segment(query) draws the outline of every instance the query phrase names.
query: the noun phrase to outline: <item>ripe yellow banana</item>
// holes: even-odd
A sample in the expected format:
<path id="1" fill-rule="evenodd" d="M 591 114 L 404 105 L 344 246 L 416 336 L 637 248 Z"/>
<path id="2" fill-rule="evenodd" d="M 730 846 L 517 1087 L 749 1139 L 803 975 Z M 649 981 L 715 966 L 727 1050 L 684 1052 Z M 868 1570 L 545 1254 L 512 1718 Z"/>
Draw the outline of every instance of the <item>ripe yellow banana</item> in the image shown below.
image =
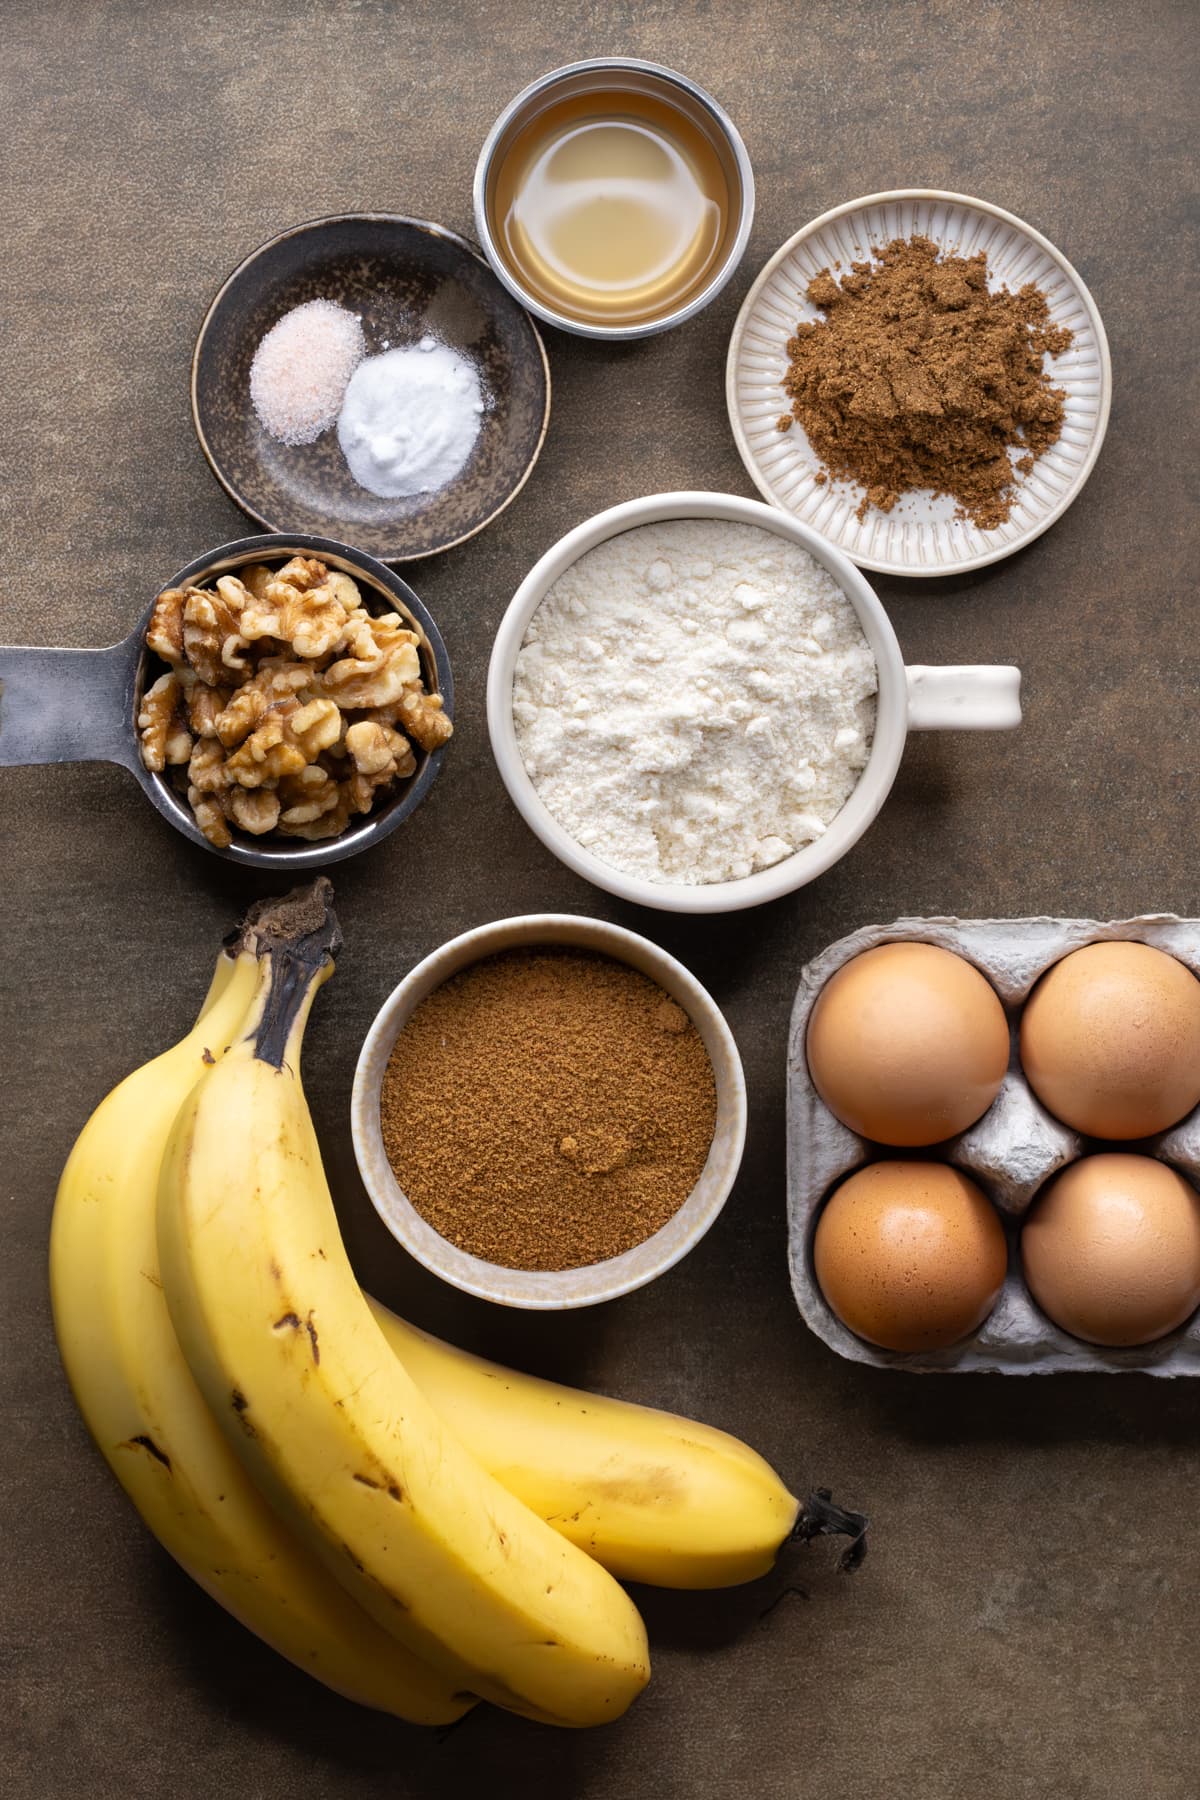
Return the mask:
<path id="1" fill-rule="evenodd" d="M 314 991 L 327 973 L 335 927 L 315 923 L 309 938 L 268 950 L 244 1037 L 199 1083 L 182 1107 L 163 1165 L 159 1201 L 159 1252 L 170 1312 L 193 1374 L 244 1462 L 366 1610 L 453 1681 L 504 1706 L 563 1724 L 586 1726 L 620 1716 L 648 1678 L 648 1653 L 642 1619 L 614 1579 L 500 1486 L 446 1428 L 389 1346 L 358 1286 L 342 1244 L 299 1074 L 300 1046 Z M 329 883 L 318 881 L 310 897 L 324 902 Z"/>
<path id="2" fill-rule="evenodd" d="M 60 1186 L 52 1235 L 52 1289 L 62 1353 L 82 1411 L 101 1448 L 152 1531 L 207 1590 L 282 1653 L 347 1696 L 418 1721 L 438 1722 L 458 1716 L 470 1702 L 364 1615 L 262 1499 L 218 1430 L 181 1355 L 158 1278 L 154 1218 L 158 1162 L 180 1099 L 239 1028 L 257 978 L 254 958 L 221 955 L 195 1028 L 182 1043 L 131 1076 L 101 1105 L 81 1135 Z M 559 1386 L 501 1368 L 428 1336 L 368 1298 L 379 1327 L 419 1388 L 474 1456 L 509 1490 L 614 1573 L 639 1581 L 696 1588 L 752 1579 L 769 1568 L 784 1537 L 834 1529 L 860 1537 L 863 1522 L 812 1499 L 801 1513 L 769 1465 L 738 1440 L 696 1422 Z"/>
<path id="3" fill-rule="evenodd" d="M 670 1587 L 705 1588 L 746 1582 L 768 1572 L 797 1520 L 799 1505 L 764 1458 L 730 1435 L 692 1420 L 523 1375 L 449 1346 L 401 1320 L 375 1300 L 368 1302 L 387 1341 L 425 1397 L 481 1464 L 511 1493 L 620 1578 Z"/>
<path id="4" fill-rule="evenodd" d="M 420 1331 L 368 1297 L 373 1313 L 393 1349 L 443 1420 L 500 1483 L 621 1579 L 678 1587 L 728 1586 L 767 1573 L 797 1517 L 797 1503 L 768 1464 L 740 1441 L 701 1423 L 544 1381 L 481 1359 Z M 89 1348 L 70 1358 L 74 1367 L 89 1371 L 88 1390 L 115 1403 L 121 1391 L 111 1374 L 117 1339 L 124 1334 L 136 1376 L 174 1362 L 180 1379 L 193 1389 L 190 1375 L 163 1353 L 162 1336 L 170 1327 L 161 1298 L 141 1286 L 137 1218 L 140 1200 L 140 1262 L 153 1271 L 158 1255 L 150 1233 L 154 1188 L 125 1181 L 108 1207 L 71 1205 L 83 1189 L 74 1177 L 79 1167 L 112 1168 L 113 1157 L 100 1149 L 99 1116 L 81 1141 L 71 1182 L 64 1182 L 53 1238 L 56 1302 L 61 1294 L 64 1346 L 88 1332 Z M 170 1068 L 189 1084 L 203 1069 L 204 1033 L 192 1032 L 189 1042 L 137 1073 L 103 1116 L 110 1124 L 124 1108 L 150 1132 L 170 1107 Z M 156 1494 L 164 1483 L 142 1433 L 116 1430 L 115 1441 L 145 1453 L 139 1458 L 123 1447 L 119 1462 L 136 1488 L 147 1474 Z M 96 1304 L 76 1309 L 77 1283 L 102 1268 L 115 1272 Z M 196 1026 L 202 1024 L 239 965 L 223 953 Z M 248 997 L 251 962 L 240 964 L 239 991 L 223 1009 L 216 1030 L 232 1034 L 231 1012 Z M 114 1284 L 134 1277 L 134 1303 L 115 1304 Z M 244 1480 L 240 1470 L 225 1486 Z M 147 1311 L 156 1331 L 144 1328 Z"/>
<path id="5" fill-rule="evenodd" d="M 235 1036 L 257 984 L 256 959 L 222 957 L 197 1025 L 180 1043 L 128 1077 L 102 1103 L 82 1130 L 62 1176 L 54 1208 L 50 1257 L 52 1302 L 61 1354 L 78 1403 L 97 1444 L 151 1531 L 191 1576 L 241 1621 L 292 1661 L 347 1697 L 420 1723 L 447 1723 L 464 1713 L 471 1699 L 397 1642 L 359 1607 L 260 1496 L 216 1425 L 186 1365 L 170 1321 L 159 1276 L 155 1224 L 156 1193 L 163 1151 L 179 1107 L 208 1064 Z"/>

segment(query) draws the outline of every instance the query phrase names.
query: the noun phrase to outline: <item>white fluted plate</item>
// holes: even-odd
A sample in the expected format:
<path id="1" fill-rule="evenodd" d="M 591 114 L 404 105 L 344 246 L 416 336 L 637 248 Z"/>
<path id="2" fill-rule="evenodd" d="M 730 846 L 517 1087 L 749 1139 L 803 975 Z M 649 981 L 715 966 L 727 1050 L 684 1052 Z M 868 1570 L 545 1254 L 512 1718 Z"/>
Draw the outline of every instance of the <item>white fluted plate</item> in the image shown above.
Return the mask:
<path id="1" fill-rule="evenodd" d="M 727 360 L 726 399 L 734 436 L 748 472 L 765 499 L 820 531 L 864 569 L 906 576 L 941 576 L 978 568 L 1013 553 L 1052 525 L 1079 494 L 1095 462 L 1107 428 L 1111 394 L 1111 368 L 1105 329 L 1088 289 L 1072 265 L 1037 231 L 997 206 L 955 193 L 913 189 L 874 194 L 828 211 L 797 232 L 771 258 L 749 291 L 734 327 Z M 926 235 L 945 251 L 968 256 L 987 250 L 989 286 L 1016 289 L 1033 281 L 1047 296 L 1051 320 L 1075 334 L 1071 349 L 1045 363 L 1055 385 L 1065 390 L 1065 417 L 1060 439 L 1025 476 L 1016 475 L 1016 495 L 1008 521 L 991 531 L 954 517 L 955 501 L 926 491 L 903 495 L 889 514 L 869 506 L 861 522 L 855 516 L 864 490 L 847 482 L 816 483 L 821 466 L 798 422 L 782 433 L 776 423 L 790 407 L 781 385 L 788 366 L 786 344 L 800 322 L 822 316 L 804 295 L 809 281 L 824 268 L 870 259 L 873 246 L 916 234 Z"/>

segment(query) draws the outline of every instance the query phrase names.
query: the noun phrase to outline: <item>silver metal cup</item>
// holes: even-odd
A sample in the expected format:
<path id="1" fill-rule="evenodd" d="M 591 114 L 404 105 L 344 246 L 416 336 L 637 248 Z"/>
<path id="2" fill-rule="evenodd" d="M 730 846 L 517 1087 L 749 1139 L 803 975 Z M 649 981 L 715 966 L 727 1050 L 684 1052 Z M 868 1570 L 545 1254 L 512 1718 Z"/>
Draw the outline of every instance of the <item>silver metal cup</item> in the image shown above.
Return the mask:
<path id="1" fill-rule="evenodd" d="M 728 115 L 706 91 L 681 74 L 651 62 L 617 57 L 578 61 L 547 73 L 521 91 L 500 115 L 484 142 L 476 168 L 472 193 L 478 241 L 499 280 L 533 315 L 567 332 L 600 340 L 631 340 L 664 332 L 701 312 L 727 284 L 743 256 L 753 220 L 755 194 L 753 172 L 743 140 Z M 721 260 L 702 289 L 670 313 L 646 322 L 600 324 L 554 310 L 528 291 L 503 256 L 490 225 L 487 203 L 494 174 L 519 130 L 550 103 L 600 89 L 649 94 L 686 113 L 705 131 L 724 163 L 736 223 Z"/>

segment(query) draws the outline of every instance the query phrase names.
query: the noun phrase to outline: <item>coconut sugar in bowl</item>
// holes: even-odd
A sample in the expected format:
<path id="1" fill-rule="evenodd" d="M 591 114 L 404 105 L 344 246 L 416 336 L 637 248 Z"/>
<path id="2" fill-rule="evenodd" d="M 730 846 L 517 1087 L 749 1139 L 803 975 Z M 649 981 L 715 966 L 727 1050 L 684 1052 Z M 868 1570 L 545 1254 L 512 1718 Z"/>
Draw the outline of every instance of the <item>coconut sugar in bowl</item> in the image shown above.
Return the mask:
<path id="1" fill-rule="evenodd" d="M 359 1056 L 352 1098 L 352 1133 L 358 1168 L 373 1204 L 394 1237 L 425 1267 L 462 1290 L 502 1304 L 534 1310 L 559 1310 L 595 1304 L 643 1286 L 679 1261 L 708 1230 L 726 1202 L 740 1166 L 746 1131 L 746 1095 L 740 1057 L 726 1021 L 710 995 L 680 963 L 637 933 L 597 920 L 544 913 L 500 921 L 456 936 L 415 967 L 390 995 L 374 1021 Z M 518 1166 L 504 1166 L 504 1141 L 518 1147 L 530 1104 L 529 1084 L 514 1083 L 511 1115 L 485 1120 L 483 1153 L 472 1117 L 453 1111 L 472 1090 L 469 1068 L 432 1145 L 428 1080 L 413 1095 L 413 1198 L 406 1193 L 392 1163 L 405 1167 L 403 1058 L 433 1041 L 417 1018 L 408 1045 L 397 1042 L 431 996 L 458 1036 L 478 1026 L 485 1053 L 487 1031 L 553 980 L 555 958 L 568 976 L 540 1028 L 567 1020 L 564 1053 L 543 1092 L 547 1127 Z M 615 1061 L 625 1026 L 630 1096 L 601 1117 L 592 1111 L 573 1130 L 563 1071 L 571 1067 L 571 1014 L 582 1025 L 589 1004 L 596 1007 L 597 1032 Z M 565 1212 L 557 1217 L 535 1190 L 548 1159 L 561 1169 Z M 657 1092 L 661 1116 L 637 1118 L 636 1107 Z M 506 1254 L 544 1266 L 513 1267 L 493 1258 Z M 503 1108 L 504 1083 L 492 1081 L 495 1108 Z M 490 1171 L 471 1164 L 471 1141 Z M 448 1068 L 441 1085 L 450 1094 L 456 1085 Z"/>

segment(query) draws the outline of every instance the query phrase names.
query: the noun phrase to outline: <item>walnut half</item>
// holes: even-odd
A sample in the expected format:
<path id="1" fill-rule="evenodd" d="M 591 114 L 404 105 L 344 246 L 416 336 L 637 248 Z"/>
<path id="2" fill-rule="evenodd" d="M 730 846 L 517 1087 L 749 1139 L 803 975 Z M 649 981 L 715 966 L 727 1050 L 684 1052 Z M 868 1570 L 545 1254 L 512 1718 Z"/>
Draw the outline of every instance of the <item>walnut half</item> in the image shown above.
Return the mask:
<path id="1" fill-rule="evenodd" d="M 169 765 L 180 765 L 188 762 L 192 752 L 192 741 L 186 714 L 186 689 L 178 671 L 172 670 L 158 678 L 144 694 L 137 721 L 141 742 L 142 759 L 148 770 L 160 772 Z"/>
<path id="2" fill-rule="evenodd" d="M 399 775 L 411 775 L 415 770 L 416 762 L 407 739 L 386 723 L 364 720 L 347 727 L 345 739 L 346 748 L 360 774 L 371 777 L 391 779 Z"/>

